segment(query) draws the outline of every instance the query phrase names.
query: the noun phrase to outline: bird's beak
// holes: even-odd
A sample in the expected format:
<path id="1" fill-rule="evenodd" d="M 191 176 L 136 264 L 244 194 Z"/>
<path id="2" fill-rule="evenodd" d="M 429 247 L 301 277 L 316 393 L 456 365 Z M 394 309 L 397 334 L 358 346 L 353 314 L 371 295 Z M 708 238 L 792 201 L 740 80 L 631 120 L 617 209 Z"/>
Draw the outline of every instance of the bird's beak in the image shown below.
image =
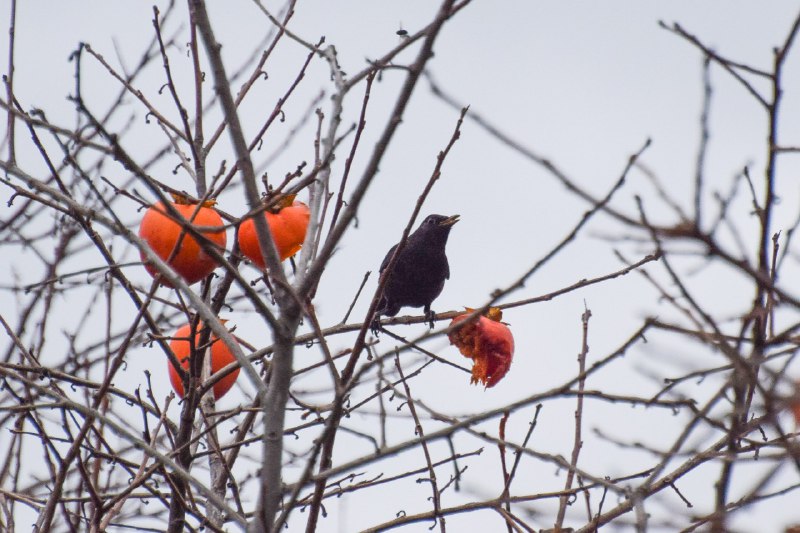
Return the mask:
<path id="1" fill-rule="evenodd" d="M 453 225 L 459 221 L 460 215 L 456 214 L 446 218 L 438 223 L 441 226 L 447 227 Z"/>

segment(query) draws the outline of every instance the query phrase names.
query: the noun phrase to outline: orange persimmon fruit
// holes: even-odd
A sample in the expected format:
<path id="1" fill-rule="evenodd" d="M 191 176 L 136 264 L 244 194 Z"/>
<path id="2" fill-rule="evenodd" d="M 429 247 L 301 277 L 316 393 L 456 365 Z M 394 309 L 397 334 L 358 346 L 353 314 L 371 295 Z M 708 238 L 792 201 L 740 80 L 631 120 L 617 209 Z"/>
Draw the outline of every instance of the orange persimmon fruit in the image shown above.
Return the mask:
<path id="1" fill-rule="evenodd" d="M 507 374 L 513 359 L 514 347 L 513 335 L 507 325 L 501 322 L 502 312 L 497 308 L 490 308 L 484 316 L 473 317 L 462 326 L 454 329 L 448 334 L 450 342 L 458 348 L 463 356 L 473 359 L 471 384 L 481 382 L 486 388 L 493 387 Z M 455 317 L 451 322 L 451 326 L 463 321 L 472 313 L 473 309 L 466 308 L 466 312 Z"/>
<path id="2" fill-rule="evenodd" d="M 202 245 L 178 222 L 169 216 L 163 203 L 159 202 L 149 208 L 142 218 L 139 229 L 139 236 L 146 241 L 156 254 L 165 261 L 190 285 L 205 278 L 218 266 L 213 257 L 205 252 Z M 220 228 L 220 230 L 205 230 L 200 233 L 215 245 L 221 248 L 225 248 L 227 240 L 223 222 L 219 214 L 213 209 L 214 201 L 208 201 L 199 206 L 177 195 L 173 195 L 174 200 L 171 204 L 180 215 L 194 226 Z M 144 253 L 140 253 L 146 270 L 153 278 L 158 274 L 158 270 L 148 262 Z M 163 276 L 159 282 L 167 286 L 172 286 Z"/>
<path id="3" fill-rule="evenodd" d="M 188 371 L 192 348 L 192 343 L 190 342 L 191 324 L 186 324 L 178 329 L 173 335 L 169 345 L 176 357 L 180 361 L 183 368 Z M 211 374 L 213 375 L 229 364 L 237 360 L 229 349 L 227 345 L 216 336 L 212 334 L 210 338 Z M 237 368 L 215 383 L 213 387 L 214 396 L 217 401 L 232 388 L 241 370 Z M 169 374 L 169 378 L 173 388 L 179 397 L 183 398 L 185 393 L 181 376 L 170 360 L 168 358 L 167 363 Z M 200 331 L 203 327 L 201 322 L 198 327 L 194 338 L 195 348 L 195 353 L 200 353 L 204 347 L 198 346 L 200 339 Z"/>
<path id="4" fill-rule="evenodd" d="M 795 422 L 795 427 L 796 429 L 800 428 L 800 380 L 795 382 L 795 389 L 793 393 L 787 400 L 787 404 L 793 415 Z"/>
<path id="5" fill-rule="evenodd" d="M 265 210 L 264 215 L 268 224 L 272 238 L 281 260 L 291 257 L 299 251 L 304 241 L 310 218 L 310 211 L 307 205 L 294 199 L 296 195 L 287 195 L 279 202 L 274 211 Z M 242 253 L 261 269 L 266 268 L 262 252 L 258 242 L 254 219 L 250 217 L 240 223 L 238 234 L 238 242 Z"/>

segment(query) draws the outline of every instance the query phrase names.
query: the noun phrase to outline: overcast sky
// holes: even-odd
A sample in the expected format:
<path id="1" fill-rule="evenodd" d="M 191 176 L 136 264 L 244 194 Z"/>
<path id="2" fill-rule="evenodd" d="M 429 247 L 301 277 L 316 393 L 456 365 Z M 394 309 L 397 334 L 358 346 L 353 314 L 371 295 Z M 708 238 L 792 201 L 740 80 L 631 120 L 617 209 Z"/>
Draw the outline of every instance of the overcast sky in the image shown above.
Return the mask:
<path id="1" fill-rule="evenodd" d="M 677 22 L 725 57 L 769 71 L 774 47 L 782 42 L 799 9 L 796 2 L 696 1 L 561 1 L 497 2 L 476 0 L 443 29 L 429 71 L 443 90 L 519 143 L 548 159 L 583 187 L 601 197 L 619 177 L 630 156 L 652 141 L 641 159 L 690 211 L 703 93 L 703 54 L 684 40 L 658 26 Z M 434 307 L 437 312 L 481 305 L 493 290 L 509 285 L 569 233 L 588 207 L 544 171 L 467 120 L 422 213 L 461 214 L 448 245 L 452 276 Z M 584 305 L 592 310 L 590 362 L 613 352 L 644 320 L 660 311 L 657 295 L 641 276 L 631 275 L 547 302 L 507 311 L 505 317 L 516 336 L 516 359 L 505 381 L 491 390 L 469 385 L 468 376 L 436 364 L 414 381 L 414 392 L 434 408 L 454 414 L 468 414 L 546 390 L 575 375 Z M 75 110 L 66 97 L 74 91 L 73 65 L 67 58 L 84 41 L 116 68 L 130 70 L 153 35 L 151 2 L 24 0 L 17 5 L 15 94 L 25 109 L 41 108 L 52 122 L 72 126 Z M 341 321 L 366 270 L 374 271 L 367 292 L 375 289 L 377 268 L 389 247 L 397 241 L 420 193 L 455 126 L 459 112 L 432 94 L 423 79 L 353 229 L 331 262 L 314 303 L 325 326 Z M 399 28 L 413 33 L 430 20 L 437 4 L 428 0 L 395 2 L 300 0 L 290 27 L 307 41 L 335 45 L 342 70 L 353 74 L 400 42 Z M 765 154 L 765 115 L 746 91 L 719 68 L 712 67 L 711 144 L 706 162 L 709 190 L 723 190 L 746 164 L 760 177 Z M 602 215 L 571 246 L 506 301 L 536 296 L 622 267 L 605 235 L 620 235 L 623 229 Z M 712 363 L 695 359 L 691 346 L 676 350 L 657 336 L 586 386 L 621 393 L 659 389 L 641 369 L 672 375 Z M 251 1 L 210 2 L 212 21 L 230 73 L 240 66 L 272 27 Z M 402 508 L 411 514 L 431 505 L 411 487 L 408 494 L 372 494 L 371 505 L 362 507 L 367 495 L 331 501 L 320 531 L 347 531 L 387 520 Z M 268 79 L 260 82 L 241 112 L 245 128 L 252 135 L 297 73 L 307 51 L 286 39 L 267 64 Z M 592 403 L 587 408 L 586 427 L 655 444 L 670 414 Z M 327 64 L 316 60 L 286 107 L 286 122 L 277 126 L 253 161 L 262 164 L 306 111 L 314 95 L 327 91 L 319 106 L 328 115 L 331 86 Z M 568 455 L 571 446 L 573 401 L 546 405 L 534 447 L 545 452 Z M 581 465 L 601 475 L 623 474 L 649 462 L 592 436 L 588 430 Z M 391 69 L 374 86 L 363 147 L 366 155 L 381 130 L 403 74 Z M 143 161 L 165 144 L 163 134 L 137 102 L 126 99 L 135 123 L 122 144 Z M 275 181 L 304 161 L 313 162 L 313 121 L 265 167 Z M 678 223 L 656 199 L 642 172 L 634 172 L 614 201 L 617 207 L 635 214 L 634 194 L 642 194 L 655 221 Z M 725 317 L 747 310 L 753 294 L 734 291 L 718 271 L 699 284 Z M 117 97 L 119 84 L 85 55 L 84 95 L 98 113 Z M 733 522 L 744 530 L 775 531 L 797 517 L 777 502 L 767 502 Z M 797 165 L 791 160 L 781 165 L 776 229 L 788 227 L 797 215 Z M 463 482 L 464 500 L 496 494 L 483 486 L 482 476 L 497 476 L 496 451 L 488 446 Z M 191 96 L 190 60 L 185 56 L 184 5 L 163 32 L 179 35 L 172 59 L 178 83 Z M 145 382 L 143 370 L 162 367 L 163 354 L 142 347 L 116 384 L 131 391 Z M 176 116 L 157 63 L 137 81 L 137 86 L 172 119 Z M 271 342 L 263 321 L 241 308 L 229 313 L 239 335 L 260 348 Z M 485 512 L 447 518 L 454 531 L 496 530 L 503 525 L 494 513 Z M 787 66 L 785 116 L 795 118 L 800 110 L 797 50 Z M 526 484 L 555 491 L 564 483 L 551 466 L 530 463 Z M 176 188 L 193 189 L 190 181 L 169 158 L 152 171 Z M 694 478 L 680 489 L 700 504 L 697 514 L 708 512 L 712 487 Z M 25 272 L 26 251 L 0 255 L 1 272 Z M 220 208 L 235 215 L 245 212 L 243 196 L 238 188 L 220 197 Z M 356 90 L 345 103 L 344 124 L 357 120 L 363 90 Z M 30 143 L 20 143 L 17 158 L 33 169 L 44 170 Z M 465 366 L 457 351 L 440 338 L 426 347 Z M 233 158 L 225 138 L 209 157 L 211 169 Z M 784 145 L 800 145 L 797 120 L 781 125 Z M 220 402 L 231 408 L 253 391 L 245 384 Z M 635 261 L 653 250 L 647 243 L 623 249 Z M 122 167 L 106 167 L 103 175 L 120 184 L 127 176 Z M 165 374 L 154 374 L 154 387 L 165 397 L 170 389 Z M 522 439 L 530 412 L 516 419 L 513 438 Z M 7 40 L 0 38 L 0 70 L 7 72 Z M 362 295 L 352 316 L 362 318 L 369 299 Z M 0 304 L 6 310 L 16 305 L 8 292 L 1 293 Z M 0 8 L 0 23 L 8 28 L 8 4 Z M 136 223 L 135 205 L 127 205 L 126 220 Z M 144 271 L 129 274 L 144 285 L 149 279 Z M 345 338 L 331 341 L 335 350 L 348 346 Z M 129 303 L 121 303 L 120 321 L 131 311 Z M 430 524 L 417 524 L 408 531 L 426 531 Z M 460 494 L 450 494 L 450 505 L 462 502 Z M 11 194 L 0 188 L 0 206 Z M 138 254 L 130 249 L 123 259 L 133 261 Z M 408 457 L 409 465 L 421 465 L 417 455 Z M 380 341 L 383 351 L 392 347 L 389 338 Z M 406 52 L 397 63 L 409 62 L 413 55 Z M 423 329 L 399 330 L 410 337 Z M 412 437 L 398 431 L 395 441 Z"/>

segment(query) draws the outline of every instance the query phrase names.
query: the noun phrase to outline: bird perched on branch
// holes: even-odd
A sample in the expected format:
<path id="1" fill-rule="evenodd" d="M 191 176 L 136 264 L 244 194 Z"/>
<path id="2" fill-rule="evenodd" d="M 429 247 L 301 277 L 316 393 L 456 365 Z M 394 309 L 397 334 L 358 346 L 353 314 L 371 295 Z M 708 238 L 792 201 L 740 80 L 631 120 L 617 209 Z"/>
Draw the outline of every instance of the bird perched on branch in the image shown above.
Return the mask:
<path id="1" fill-rule="evenodd" d="M 389 274 L 376 311 L 376 323 L 380 315 L 395 316 L 402 307 L 422 307 L 432 329 L 434 326 L 435 313 L 431 312 L 431 304 L 442 292 L 445 282 L 450 276 L 449 266 L 445 250 L 451 228 L 459 219 L 459 215 L 445 216 L 433 214 L 428 216 L 408 238 L 405 245 L 400 252 Z M 399 242 L 389 250 L 380 267 L 381 275 L 387 269 L 398 246 Z"/>

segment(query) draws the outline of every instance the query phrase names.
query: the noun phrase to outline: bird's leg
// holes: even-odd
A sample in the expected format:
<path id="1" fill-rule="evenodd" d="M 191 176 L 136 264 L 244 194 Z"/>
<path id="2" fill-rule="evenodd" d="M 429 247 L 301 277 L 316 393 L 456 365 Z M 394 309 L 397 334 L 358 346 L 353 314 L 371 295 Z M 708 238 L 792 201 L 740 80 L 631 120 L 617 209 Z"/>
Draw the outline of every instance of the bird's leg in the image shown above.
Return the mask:
<path id="1" fill-rule="evenodd" d="M 375 337 L 378 337 L 378 332 L 382 329 L 382 325 L 380 321 L 380 314 L 375 314 L 370 325 L 370 329 L 372 333 Z"/>
<path id="2" fill-rule="evenodd" d="M 431 310 L 431 309 L 429 304 L 424 306 L 424 314 L 428 322 L 430 329 L 434 329 L 434 322 L 436 318 L 436 316 L 435 312 Z"/>

